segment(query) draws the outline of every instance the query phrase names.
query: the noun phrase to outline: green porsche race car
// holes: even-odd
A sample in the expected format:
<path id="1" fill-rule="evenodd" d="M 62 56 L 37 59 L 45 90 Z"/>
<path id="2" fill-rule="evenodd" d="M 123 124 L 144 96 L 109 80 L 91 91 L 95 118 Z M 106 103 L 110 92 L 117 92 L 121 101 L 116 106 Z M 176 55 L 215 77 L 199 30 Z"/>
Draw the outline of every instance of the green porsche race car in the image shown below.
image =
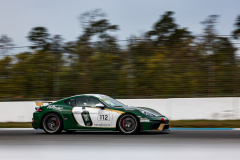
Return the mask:
<path id="1" fill-rule="evenodd" d="M 125 105 L 118 101 L 108 96 L 99 94 L 86 94 L 82 95 L 78 95 L 70 97 L 54 102 L 36 102 L 36 110 L 33 114 L 33 119 L 32 124 L 33 128 L 38 129 L 43 129 L 47 133 L 60 133 L 63 129 L 67 132 L 73 132 L 77 130 L 105 131 L 119 131 L 125 134 L 132 134 L 143 131 L 169 131 L 169 120 L 165 116 L 154 110 L 149 108 L 141 107 L 132 107 Z M 44 103 L 49 103 L 45 106 Z"/>

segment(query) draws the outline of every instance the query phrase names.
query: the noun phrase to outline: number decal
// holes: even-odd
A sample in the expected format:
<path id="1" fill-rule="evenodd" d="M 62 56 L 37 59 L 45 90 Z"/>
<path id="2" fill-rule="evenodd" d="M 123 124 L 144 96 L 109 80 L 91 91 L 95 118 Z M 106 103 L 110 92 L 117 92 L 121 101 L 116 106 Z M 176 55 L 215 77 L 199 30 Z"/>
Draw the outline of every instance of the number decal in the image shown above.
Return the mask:
<path id="1" fill-rule="evenodd" d="M 108 111 L 100 110 L 98 113 L 98 121 L 110 121 L 110 112 Z"/>
<path id="2" fill-rule="evenodd" d="M 110 119 L 109 115 L 98 115 L 98 120 L 101 121 L 109 121 L 110 120 L 109 117 Z"/>

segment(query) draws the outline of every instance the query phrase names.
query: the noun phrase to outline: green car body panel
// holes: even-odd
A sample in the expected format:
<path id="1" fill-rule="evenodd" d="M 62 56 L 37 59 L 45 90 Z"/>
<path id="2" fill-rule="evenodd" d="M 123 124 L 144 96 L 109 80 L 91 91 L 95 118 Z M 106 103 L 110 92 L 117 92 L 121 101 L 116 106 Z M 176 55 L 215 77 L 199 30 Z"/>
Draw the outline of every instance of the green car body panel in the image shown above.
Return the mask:
<path id="1" fill-rule="evenodd" d="M 63 126 L 62 130 L 78 130 L 113 131 L 118 131 L 117 123 L 118 119 L 121 115 L 127 114 L 131 114 L 135 116 L 138 120 L 140 125 L 139 127 L 139 131 L 161 131 L 168 130 L 169 124 L 169 120 L 163 115 L 152 109 L 144 107 L 130 107 L 125 105 L 114 107 L 105 102 L 102 97 L 108 97 L 108 96 L 96 94 L 87 94 L 83 95 L 78 95 L 66 98 L 52 103 L 45 106 L 39 106 L 33 114 L 33 119 L 32 124 L 35 129 L 43 129 L 42 123 L 44 116 L 50 113 L 54 113 L 60 115 Z M 106 107 L 100 108 L 89 106 L 77 106 L 77 103 L 73 106 L 66 104 L 66 102 L 71 100 L 76 102 L 77 98 L 93 98 L 101 103 Z M 87 116 L 96 116 L 98 117 L 90 123 L 89 124 L 93 126 L 84 125 L 85 121 L 81 121 L 81 114 Z M 148 111 L 154 114 L 150 116 L 145 114 L 141 112 L 141 110 Z M 101 112 L 105 112 L 105 114 L 111 114 L 111 118 L 107 119 L 109 115 L 99 114 Z M 101 118 L 107 121 L 96 121 L 101 119 Z M 95 114 L 90 113 L 94 112 Z"/>

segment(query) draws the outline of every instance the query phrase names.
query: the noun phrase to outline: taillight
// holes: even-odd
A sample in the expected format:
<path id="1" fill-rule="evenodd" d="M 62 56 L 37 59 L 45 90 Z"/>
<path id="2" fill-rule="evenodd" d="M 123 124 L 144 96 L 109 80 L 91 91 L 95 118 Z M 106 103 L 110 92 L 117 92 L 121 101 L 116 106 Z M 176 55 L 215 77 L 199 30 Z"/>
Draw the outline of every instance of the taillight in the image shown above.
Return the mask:
<path id="1" fill-rule="evenodd" d="M 41 112 L 43 110 L 40 108 L 36 110 L 38 111 L 36 112 Z"/>
<path id="2" fill-rule="evenodd" d="M 165 119 L 164 118 L 160 119 L 165 123 Z"/>

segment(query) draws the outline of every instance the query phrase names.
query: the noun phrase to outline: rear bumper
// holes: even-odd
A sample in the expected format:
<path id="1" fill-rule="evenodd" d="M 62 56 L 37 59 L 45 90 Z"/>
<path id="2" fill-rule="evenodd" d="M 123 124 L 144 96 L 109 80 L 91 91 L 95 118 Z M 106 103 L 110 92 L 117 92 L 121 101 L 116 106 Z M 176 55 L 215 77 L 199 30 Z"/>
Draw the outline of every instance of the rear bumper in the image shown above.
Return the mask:
<path id="1" fill-rule="evenodd" d="M 32 127 L 35 129 L 41 129 L 41 119 L 42 115 L 41 117 L 41 112 L 34 112 L 33 114 L 32 123 Z"/>
<path id="2" fill-rule="evenodd" d="M 33 123 L 35 122 L 32 122 L 32 126 L 34 129 L 38 129 L 38 127 Z"/>

